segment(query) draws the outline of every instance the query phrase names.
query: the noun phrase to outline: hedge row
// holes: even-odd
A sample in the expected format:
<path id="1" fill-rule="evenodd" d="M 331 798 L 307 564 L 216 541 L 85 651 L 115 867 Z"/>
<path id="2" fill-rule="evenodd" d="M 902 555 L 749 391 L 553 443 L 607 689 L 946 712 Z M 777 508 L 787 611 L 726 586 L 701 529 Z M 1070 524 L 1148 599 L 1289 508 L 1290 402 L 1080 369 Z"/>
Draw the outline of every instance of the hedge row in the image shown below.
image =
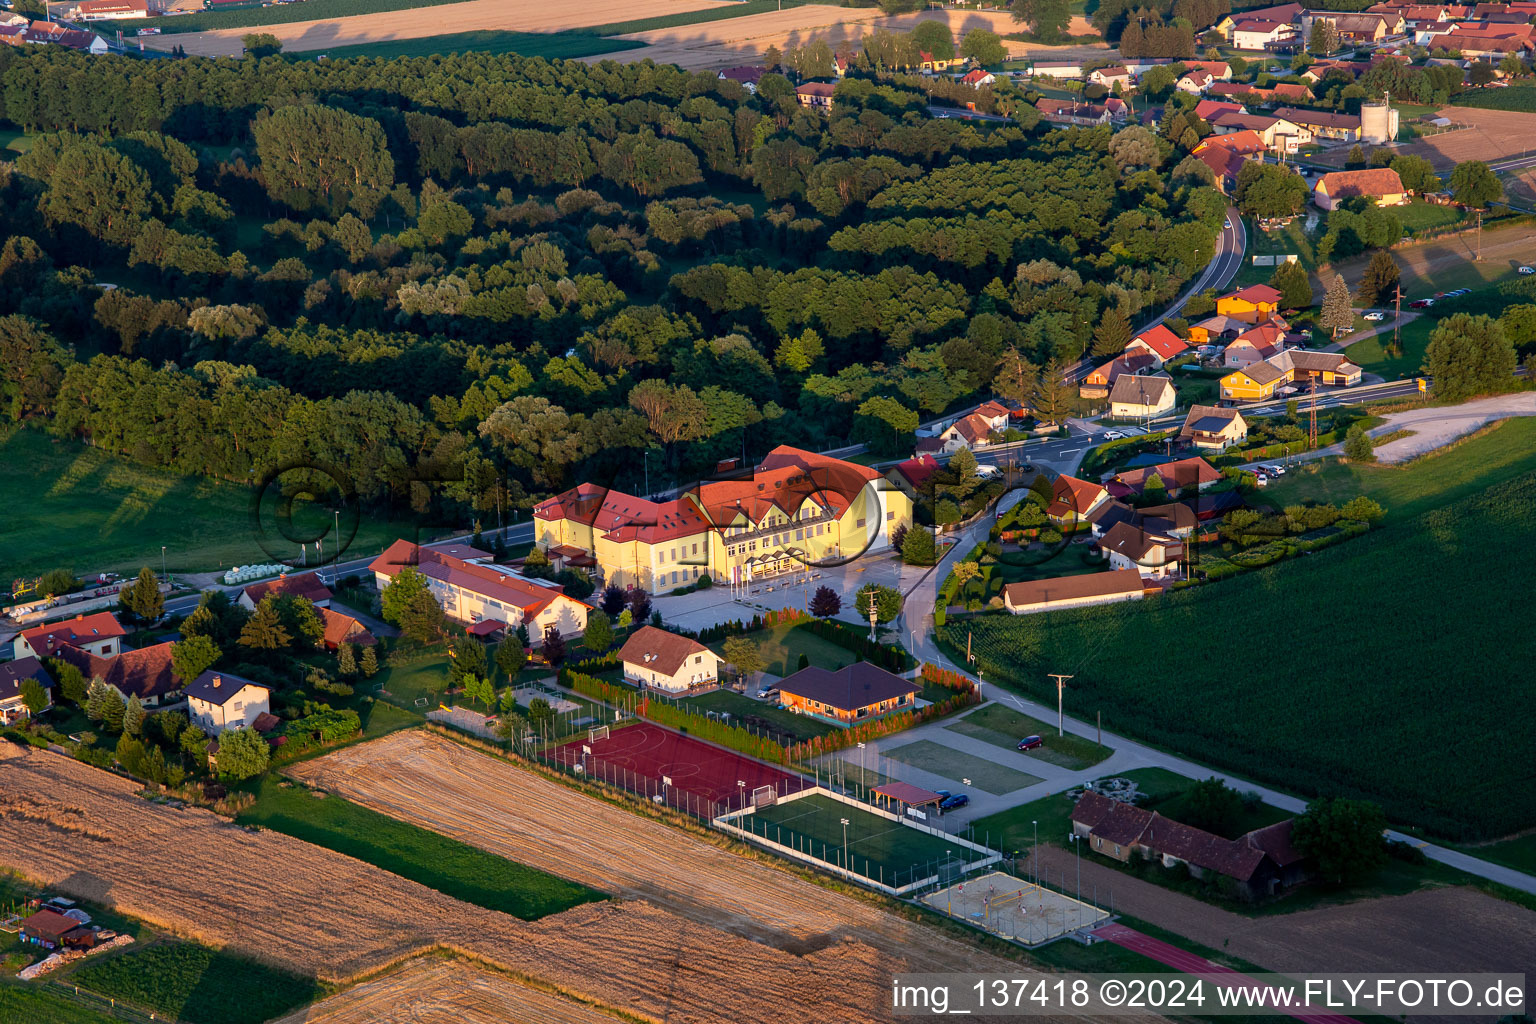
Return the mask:
<path id="1" fill-rule="evenodd" d="M 693 736 L 771 763 L 784 764 L 786 756 L 785 748 L 771 740 L 739 727 L 706 717 L 666 702 L 644 700 L 633 688 L 615 685 L 582 673 L 562 670 L 560 677 L 563 684 L 578 693 L 609 704 L 630 708 L 643 718 Z"/>

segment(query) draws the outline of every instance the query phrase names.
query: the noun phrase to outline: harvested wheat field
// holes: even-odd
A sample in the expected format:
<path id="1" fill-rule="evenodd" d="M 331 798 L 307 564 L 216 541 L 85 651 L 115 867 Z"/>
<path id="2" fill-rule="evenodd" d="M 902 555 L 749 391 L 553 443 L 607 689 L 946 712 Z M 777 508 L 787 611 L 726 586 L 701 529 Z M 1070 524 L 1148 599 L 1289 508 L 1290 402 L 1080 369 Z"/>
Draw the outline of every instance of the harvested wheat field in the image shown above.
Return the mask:
<path id="1" fill-rule="evenodd" d="M 1391 153 L 1417 155 L 1429 160 L 1438 173 L 1446 173 L 1459 163 L 1473 159 L 1491 162 L 1508 159 L 1536 150 L 1536 113 L 1449 106 L 1436 111 L 1436 115 L 1450 119 L 1458 128 L 1392 147 Z M 1312 159 L 1330 166 L 1343 167 L 1350 147 L 1335 147 Z"/>
<path id="2" fill-rule="evenodd" d="M 281 1019 L 273 1024 L 505 1024 L 510 1021 L 538 1021 L 542 1024 L 613 1024 L 615 1018 L 599 1008 L 539 990 L 460 960 L 426 957 L 411 960 L 383 977 L 370 980 Z"/>
<path id="3" fill-rule="evenodd" d="M 285 52 L 315 51 L 335 47 L 490 30 L 526 32 L 552 32 L 721 7 L 731 0 L 592 0 L 574 7 L 554 6 L 532 0 L 471 0 L 458 4 L 392 11 L 328 20 L 299 21 L 288 23 L 141 38 L 147 48 L 169 50 L 178 45 L 194 56 L 238 56 L 244 51 L 240 38 L 253 31 L 274 34 L 283 44 Z"/>
<path id="4" fill-rule="evenodd" d="M 444 947 L 593 1003 L 647 1020 L 772 1022 L 799 1017 L 810 1000 L 832 1020 L 877 1022 L 891 975 L 907 962 L 839 934 L 826 948 L 801 956 L 725 933 L 640 901 L 590 904 L 528 924 L 457 901 L 379 869 L 274 832 L 248 832 L 204 810 L 169 808 L 140 799 L 132 782 L 55 754 L 0 742 L 0 863 L 61 892 L 105 904 L 169 930 L 340 983 L 419 952 Z M 969 961 L 979 969 L 1002 968 L 1004 962 L 980 955 Z"/>
<path id="5" fill-rule="evenodd" d="M 795 8 L 727 20 L 646 31 L 616 37 L 647 43 L 646 48 L 582 59 L 590 61 L 615 58 L 628 61 L 650 59 L 660 63 L 673 63 L 689 69 L 713 69 L 758 61 L 769 45 L 782 49 L 824 39 L 834 47 L 857 39 L 877 29 L 906 33 L 922 20 L 945 20 L 958 42 L 969 29 L 982 28 L 1005 34 L 1021 30 L 1009 13 L 948 10 L 933 10 L 887 18 L 878 7 L 858 9 L 813 4 Z M 1050 54 L 1067 57 L 1108 56 L 1107 44 L 1054 46 L 1005 42 L 1011 53 Z M 1095 31 L 1080 17 L 1075 17 L 1069 31 L 1075 34 L 1091 34 Z"/>

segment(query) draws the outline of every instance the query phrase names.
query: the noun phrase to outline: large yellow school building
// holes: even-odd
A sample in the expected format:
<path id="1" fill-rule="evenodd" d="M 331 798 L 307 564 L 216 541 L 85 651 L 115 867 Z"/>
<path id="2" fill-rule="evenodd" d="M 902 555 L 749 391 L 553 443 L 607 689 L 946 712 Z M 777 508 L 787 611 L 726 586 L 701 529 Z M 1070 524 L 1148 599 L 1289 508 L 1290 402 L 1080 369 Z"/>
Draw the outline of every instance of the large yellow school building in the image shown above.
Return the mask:
<path id="1" fill-rule="evenodd" d="M 582 567 L 601 575 L 603 584 L 636 587 L 658 594 L 695 583 L 706 574 L 716 583 L 738 585 L 795 572 L 809 566 L 840 564 L 867 552 L 890 548 L 890 533 L 913 522 L 911 499 L 873 469 L 782 445 L 753 469 L 702 482 L 672 501 L 656 502 L 586 483 L 540 503 L 534 510 L 535 542 L 558 567 Z"/>

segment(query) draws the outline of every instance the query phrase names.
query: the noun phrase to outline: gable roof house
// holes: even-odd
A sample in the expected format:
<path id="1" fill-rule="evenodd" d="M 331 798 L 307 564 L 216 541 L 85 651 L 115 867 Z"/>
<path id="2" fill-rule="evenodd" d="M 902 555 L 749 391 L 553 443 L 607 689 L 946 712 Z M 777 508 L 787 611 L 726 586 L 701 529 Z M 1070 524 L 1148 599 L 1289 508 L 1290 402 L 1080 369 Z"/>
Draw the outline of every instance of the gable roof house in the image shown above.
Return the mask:
<path id="1" fill-rule="evenodd" d="M 1124 65 L 1114 65 L 1093 70 L 1088 76 L 1088 82 L 1101 85 L 1108 89 L 1112 89 L 1116 85 L 1122 86 L 1122 90 L 1128 89 L 1134 82 L 1134 77 Z"/>
<path id="2" fill-rule="evenodd" d="M 1178 440 L 1199 450 L 1219 453 L 1247 439 L 1247 424 L 1238 409 L 1215 406 L 1195 405 L 1189 409 Z"/>
<path id="3" fill-rule="evenodd" d="M 188 703 L 189 721 L 210 736 L 216 736 L 228 730 L 251 727 L 261 715 L 270 713 L 270 690 L 250 680 L 219 670 L 205 671 L 184 688 Z"/>
<path id="4" fill-rule="evenodd" d="M 1282 294 L 1269 285 L 1258 284 L 1248 286 L 1218 298 L 1216 314 L 1253 324 L 1264 322 L 1277 313 Z"/>
<path id="5" fill-rule="evenodd" d="M 785 706 L 793 711 L 844 725 L 912 708 L 921 686 L 867 662 L 859 661 L 834 671 L 812 665 L 796 672 L 779 682 L 779 691 Z"/>
<path id="6" fill-rule="evenodd" d="M 13 642 L 13 656 L 18 659 L 30 656 L 54 657 L 62 645 L 104 657 L 116 655 L 122 650 L 121 641 L 128 634 L 112 612 L 99 612 L 88 615 L 77 615 L 71 619 L 40 625 L 24 630 L 16 636 Z"/>
<path id="7" fill-rule="evenodd" d="M 0 724 L 9 725 L 18 719 L 29 715 L 22 694 L 22 684 L 29 680 L 34 680 L 41 684 L 51 706 L 53 682 L 38 658 L 30 656 L 0 663 Z"/>
<path id="8" fill-rule="evenodd" d="M 1100 399 L 1107 398 L 1114 381 L 1124 374 L 1137 373 L 1155 368 L 1156 358 L 1152 353 L 1144 351 L 1125 352 L 1090 372 L 1081 383 L 1079 390 L 1080 396 L 1086 399 Z"/>
<path id="9" fill-rule="evenodd" d="M 526 624 L 531 643 L 539 647 L 548 628 L 554 627 L 563 637 L 584 633 L 590 606 L 565 594 L 557 585 L 530 580 L 506 568 L 479 561 L 471 561 L 399 539 L 369 565 L 380 591 L 408 565 L 426 577 L 429 589 L 448 617 L 468 625 L 487 620 L 500 621 L 513 629 Z"/>
<path id="10" fill-rule="evenodd" d="M 1402 205 L 1408 201 L 1407 192 L 1397 172 L 1389 167 L 1378 167 L 1349 171 L 1338 171 L 1324 174 L 1313 188 L 1313 201 L 1319 208 L 1330 211 L 1336 209 L 1344 200 L 1358 196 L 1370 197 L 1380 206 Z"/>
<path id="11" fill-rule="evenodd" d="M 887 472 L 887 477 L 910 497 L 915 499 L 923 490 L 928 480 L 942 467 L 931 454 L 923 453 L 900 463 Z"/>
<path id="12" fill-rule="evenodd" d="M 1247 321 L 1224 315 L 1218 314 L 1189 326 L 1190 342 L 1198 346 L 1213 345 L 1224 340 L 1228 340 L 1249 329 L 1251 324 Z"/>
<path id="13" fill-rule="evenodd" d="M 717 75 L 720 80 L 734 81 L 741 85 L 749 94 L 755 94 L 762 76 L 766 73 L 764 68 L 759 66 L 738 66 L 721 70 Z"/>
<path id="14" fill-rule="evenodd" d="M 1166 361 L 1174 358 L 1188 350 L 1189 346 L 1186 342 L 1165 325 L 1159 324 L 1152 328 L 1133 337 L 1123 350 L 1127 355 L 1142 352 L 1149 354 L 1153 357 L 1152 368 L 1161 369 Z"/>
<path id="15" fill-rule="evenodd" d="M 1174 537 L 1127 522 L 1120 522 L 1110 528 L 1098 542 L 1112 569 L 1137 571 L 1143 579 L 1163 579 L 1179 575 L 1185 545 Z"/>
<path id="16" fill-rule="evenodd" d="M 1112 419 L 1152 419 L 1170 412 L 1174 409 L 1177 400 L 1176 391 L 1171 379 L 1165 376 L 1147 376 L 1129 374 L 1118 377 L 1109 393 L 1110 415 Z"/>
<path id="17" fill-rule="evenodd" d="M 1104 105 L 1087 102 L 1077 102 L 1046 97 L 1036 101 L 1036 107 L 1043 119 L 1053 123 L 1083 126 L 1106 125 L 1111 119 L 1109 110 Z"/>
<path id="18" fill-rule="evenodd" d="M 1300 3 L 1288 3 L 1271 7 L 1248 10 L 1225 15 L 1213 28 L 1230 42 L 1236 22 L 1248 19 L 1257 19 L 1282 23 L 1291 23 L 1304 11 Z"/>
<path id="19" fill-rule="evenodd" d="M 718 685 L 720 657 L 715 652 L 693 639 L 647 625 L 633 632 L 620 650 L 624 679 L 642 688 L 654 688 L 671 693 L 695 692 Z"/>
<path id="20" fill-rule="evenodd" d="M 1344 387 L 1353 386 L 1360 382 L 1363 370 L 1340 353 L 1288 349 L 1268 359 L 1236 371 L 1222 378 L 1220 382 L 1222 399 L 1236 401 L 1258 401 L 1273 398 L 1277 391 L 1295 382 L 1316 380 L 1319 384 Z"/>
<path id="21" fill-rule="evenodd" d="M 831 83 L 812 82 L 801 85 L 796 88 L 796 93 L 798 101 L 801 106 L 821 111 L 829 114 L 833 107 L 836 85 Z"/>
<path id="22" fill-rule="evenodd" d="M 1288 44 L 1295 43 L 1302 38 L 1295 25 L 1290 20 L 1282 21 L 1256 16 L 1258 12 L 1244 12 L 1242 20 L 1234 22 L 1231 35 L 1232 44 L 1236 49 L 1248 51 L 1276 50 Z"/>
<path id="23" fill-rule="evenodd" d="M 1124 470 L 1114 475 L 1106 486 L 1108 493 L 1115 498 L 1142 496 L 1149 481 L 1154 475 L 1160 480 L 1166 493 L 1176 497 L 1188 493 L 1196 493 L 1222 479 L 1220 472 L 1198 455 L 1156 465 Z"/>
<path id="24" fill-rule="evenodd" d="M 317 609 L 328 607 L 334 595 L 315 571 L 294 575 L 284 574 L 275 579 L 249 585 L 241 591 L 237 603 L 248 610 L 253 610 L 264 597 L 298 596 L 308 599 Z"/>
<path id="25" fill-rule="evenodd" d="M 1307 130 L 1316 138 L 1353 142 L 1359 141 L 1361 137 L 1361 118 L 1357 115 L 1289 107 L 1281 107 L 1274 111 L 1276 116 L 1289 120 Z"/>
<path id="26" fill-rule="evenodd" d="M 1285 349 L 1287 341 L 1286 331 L 1273 321 L 1256 325 L 1241 333 L 1226 346 L 1222 353 L 1222 364 L 1229 368 L 1240 368 L 1270 358 Z"/>
<path id="27" fill-rule="evenodd" d="M 952 450 L 961 446 L 973 449 L 984 446 L 989 443 L 991 435 L 995 429 L 989 419 L 974 411 L 956 421 L 939 434 L 940 438 L 946 442 L 946 450 Z"/>
<path id="28" fill-rule="evenodd" d="M 1053 496 L 1046 509 L 1047 517 L 1056 524 L 1064 526 L 1086 521 L 1091 512 L 1110 497 L 1103 485 L 1060 474 L 1053 483 Z"/>
<path id="29" fill-rule="evenodd" d="M 1243 113 L 1245 109 L 1242 104 L 1233 102 L 1208 99 L 1202 99 L 1195 106 L 1195 114 L 1202 119 L 1209 121 L 1211 117 L 1221 112 Z"/>
<path id="30" fill-rule="evenodd" d="M 996 80 L 995 75 L 981 68 L 974 68 L 961 77 L 960 81 L 977 89 L 994 84 Z"/>
<path id="31" fill-rule="evenodd" d="M 1199 879 L 1213 874 L 1222 876 L 1240 897 L 1251 900 L 1271 895 L 1310 876 L 1309 868 L 1291 841 L 1293 818 L 1249 832 L 1232 841 L 1145 809 L 1089 791 L 1080 797 L 1071 814 L 1073 834 L 1086 838 L 1092 851 L 1126 863 L 1134 857 L 1159 860 L 1165 868 L 1186 864 L 1191 874 Z"/>
<path id="32" fill-rule="evenodd" d="M 1087 574 L 1006 584 L 1003 589 L 1004 606 L 1011 614 L 1026 614 L 1143 599 L 1146 589 L 1139 572 L 1131 568 Z"/>
<path id="33" fill-rule="evenodd" d="M 77 918 L 45 906 L 19 922 L 19 938 L 24 943 L 40 946 L 46 949 L 57 949 L 63 947 L 79 947 L 88 948 L 94 944 L 95 933 Z"/>
<path id="34" fill-rule="evenodd" d="M 344 643 L 360 646 L 373 646 L 377 644 L 377 640 L 370 630 L 354 617 L 327 607 L 317 609 L 324 628 L 323 643 L 328 650 L 335 651 Z"/>
<path id="35" fill-rule="evenodd" d="M 1187 73 L 1176 81 L 1176 88 L 1181 91 L 1193 95 L 1202 95 L 1205 91 L 1214 81 L 1214 77 L 1210 72 L 1203 69 L 1196 69 Z"/>
<path id="36" fill-rule="evenodd" d="M 126 649 L 111 657 L 103 657 L 66 645 L 59 648 L 55 656 L 75 666 L 87 681 L 99 676 L 108 685 L 118 690 L 125 700 L 137 696 L 146 707 L 155 707 L 174 701 L 181 696 L 182 680 L 175 674 L 171 655 L 172 643 L 167 642 L 136 650 Z"/>

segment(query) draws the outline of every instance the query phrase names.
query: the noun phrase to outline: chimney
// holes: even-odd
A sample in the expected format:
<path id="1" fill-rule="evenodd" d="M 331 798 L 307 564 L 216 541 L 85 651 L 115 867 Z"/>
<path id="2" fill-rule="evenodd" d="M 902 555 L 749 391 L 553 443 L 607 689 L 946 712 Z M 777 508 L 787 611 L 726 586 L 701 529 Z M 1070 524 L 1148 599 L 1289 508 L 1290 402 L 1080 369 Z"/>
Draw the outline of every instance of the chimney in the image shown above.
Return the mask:
<path id="1" fill-rule="evenodd" d="M 214 688 L 219 688 L 221 684 L 221 677 L 216 675 L 212 680 L 212 684 Z"/>

